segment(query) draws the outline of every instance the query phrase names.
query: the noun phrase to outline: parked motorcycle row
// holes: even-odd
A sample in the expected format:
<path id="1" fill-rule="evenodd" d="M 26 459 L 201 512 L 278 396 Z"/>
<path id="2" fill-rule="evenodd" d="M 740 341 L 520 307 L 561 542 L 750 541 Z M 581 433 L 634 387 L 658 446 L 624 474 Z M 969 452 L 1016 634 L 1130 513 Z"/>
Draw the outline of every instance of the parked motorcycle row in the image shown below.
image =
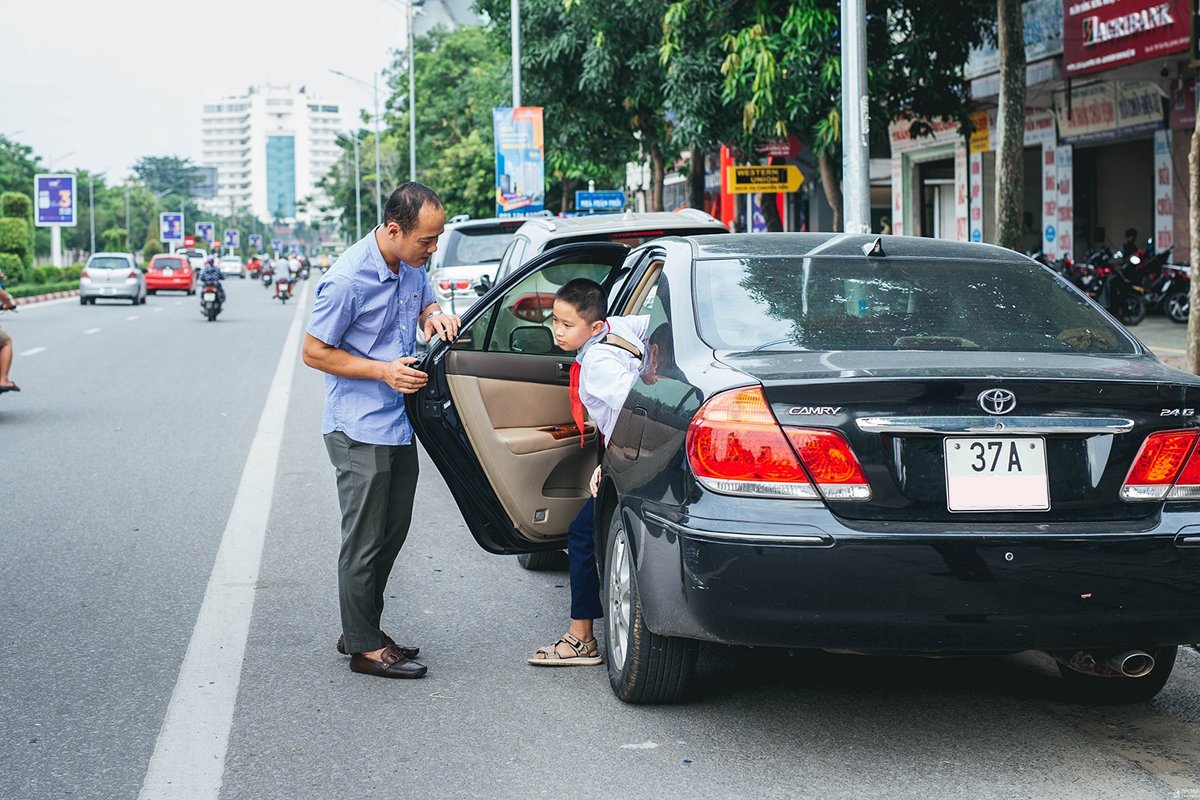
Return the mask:
<path id="1" fill-rule="evenodd" d="M 1134 326 L 1140 323 L 1149 312 L 1159 311 L 1176 323 L 1186 324 L 1189 315 L 1190 273 L 1188 265 L 1168 264 L 1172 248 L 1154 252 L 1152 240 L 1146 248 L 1135 253 L 1125 253 L 1105 247 L 1093 251 L 1080 263 L 1069 256 L 1053 261 L 1039 253 L 1033 257 L 1048 267 L 1057 271 L 1088 295 L 1126 326 Z"/>

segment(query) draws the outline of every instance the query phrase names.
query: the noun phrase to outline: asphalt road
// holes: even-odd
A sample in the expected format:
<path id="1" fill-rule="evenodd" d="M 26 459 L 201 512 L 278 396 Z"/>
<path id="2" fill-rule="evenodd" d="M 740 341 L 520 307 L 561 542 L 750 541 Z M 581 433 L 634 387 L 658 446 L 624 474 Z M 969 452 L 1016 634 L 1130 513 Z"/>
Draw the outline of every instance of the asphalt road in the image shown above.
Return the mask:
<path id="1" fill-rule="evenodd" d="M 333 646 L 338 633 L 335 570 L 339 525 L 333 475 L 319 435 L 322 378 L 300 364 L 288 382 L 283 412 L 260 419 L 281 362 L 296 364 L 298 352 L 283 349 L 297 312 L 272 301 L 256 281 L 229 281 L 230 301 L 218 323 L 204 322 L 194 299 L 160 294 L 143 306 L 49 304 L 0 319 L 17 344 L 13 376 L 24 391 L 0 396 L 0 645 L 0 798 L 135 798 L 153 773 L 170 787 L 153 796 L 215 797 L 155 753 L 162 732 L 184 730 L 204 707 L 180 715 L 180 699 L 225 684 L 236 700 L 216 769 L 222 798 L 443 797 L 623 797 L 1200 798 L 1200 655 L 1186 649 L 1166 690 L 1148 706 L 1084 709 L 1058 702 L 1055 667 L 1039 654 L 993 659 L 912 660 L 714 647 L 703 649 L 694 699 L 671 707 L 627 707 L 612 697 L 603 668 L 539 669 L 525 666 L 525 656 L 561 633 L 568 601 L 565 572 L 532 573 L 477 548 L 437 471 L 424 458 L 412 531 L 393 575 L 385 627 L 403 643 L 419 643 L 431 674 L 421 681 L 388 681 L 351 674 Z M 232 684 L 215 668 L 223 654 L 188 648 L 200 618 L 213 611 L 210 580 L 226 530 L 239 531 L 256 503 L 264 508 L 262 559 L 251 585 L 227 581 L 228 592 L 254 589 L 241 671 Z M 274 479 L 254 457 L 280 424 Z M 215 609 L 231 630 L 240 610 L 233 604 Z M 204 753 L 214 742 L 198 736 L 189 746 Z"/>

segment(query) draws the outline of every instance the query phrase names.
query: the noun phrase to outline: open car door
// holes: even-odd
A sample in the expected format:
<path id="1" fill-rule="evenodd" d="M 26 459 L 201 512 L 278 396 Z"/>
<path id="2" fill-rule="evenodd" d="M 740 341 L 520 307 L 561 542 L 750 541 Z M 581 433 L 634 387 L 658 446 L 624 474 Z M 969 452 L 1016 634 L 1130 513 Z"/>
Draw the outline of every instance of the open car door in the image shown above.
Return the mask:
<path id="1" fill-rule="evenodd" d="M 463 315 L 459 338 L 449 344 L 435 339 L 421 367 L 430 376 L 425 388 L 406 397 L 406 411 L 418 437 L 444 478 L 472 534 L 486 551 L 504 554 L 563 548 L 568 526 L 590 495 L 587 485 L 597 462 L 598 433 L 590 420 L 585 426 L 582 445 L 569 411 L 569 370 L 576 354 L 557 349 L 551 329 L 553 300 L 558 288 L 575 277 L 596 279 L 613 297 L 629 247 L 608 242 L 567 245 L 540 255 L 492 288 Z"/>

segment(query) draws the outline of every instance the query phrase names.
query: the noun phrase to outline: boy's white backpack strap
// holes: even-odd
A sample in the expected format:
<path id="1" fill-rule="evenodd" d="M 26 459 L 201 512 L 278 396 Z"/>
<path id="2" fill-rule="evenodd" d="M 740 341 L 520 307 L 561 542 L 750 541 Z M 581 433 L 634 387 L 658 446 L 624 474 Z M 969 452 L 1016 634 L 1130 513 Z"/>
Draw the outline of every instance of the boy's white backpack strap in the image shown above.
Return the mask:
<path id="1" fill-rule="evenodd" d="M 631 354 L 635 359 L 642 359 L 642 349 L 623 338 L 611 333 L 609 333 L 602 341 L 601 343 L 610 345 L 626 351 Z"/>

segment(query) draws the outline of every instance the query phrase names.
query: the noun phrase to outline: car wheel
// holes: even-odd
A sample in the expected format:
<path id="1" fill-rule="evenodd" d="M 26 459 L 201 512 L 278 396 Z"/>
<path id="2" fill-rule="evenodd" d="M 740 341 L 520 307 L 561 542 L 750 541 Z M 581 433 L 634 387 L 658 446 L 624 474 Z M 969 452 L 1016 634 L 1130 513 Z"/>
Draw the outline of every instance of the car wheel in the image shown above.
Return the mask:
<path id="1" fill-rule="evenodd" d="M 87 298 L 81 296 L 82 297 L 79 298 L 80 304 L 85 306 L 89 303 L 88 302 Z"/>
<path id="2" fill-rule="evenodd" d="M 604 565 L 605 658 L 611 686 L 615 695 L 624 702 L 643 704 L 675 702 L 683 696 L 694 673 L 700 643 L 693 640 L 657 635 L 646 628 L 630 543 L 619 508 L 616 508 L 609 523 Z"/>
<path id="3" fill-rule="evenodd" d="M 1186 324 L 1188 320 L 1189 312 L 1190 299 L 1188 290 L 1179 290 L 1168 295 L 1165 299 L 1163 305 L 1168 318 L 1177 323 Z"/>
<path id="4" fill-rule="evenodd" d="M 1145 319 L 1147 306 L 1143 298 L 1139 295 L 1130 295 L 1124 299 L 1120 307 L 1120 321 L 1127 326 L 1135 326 Z"/>
<path id="5" fill-rule="evenodd" d="M 1147 702 L 1159 693 L 1172 673 L 1178 649 L 1175 645 L 1147 650 L 1155 658 L 1155 665 L 1149 674 L 1140 678 L 1102 677 L 1080 673 L 1060 663 L 1058 667 L 1064 682 L 1064 700 L 1087 705 L 1116 705 L 1142 703 Z"/>
<path id="6" fill-rule="evenodd" d="M 147 294 L 150 295 L 155 295 L 157 292 L 157 290 L 147 290 Z"/>
<path id="7" fill-rule="evenodd" d="M 517 556 L 518 563 L 523 569 L 531 571 L 551 571 L 567 569 L 567 559 L 565 551 L 559 550 L 552 550 L 529 553 L 522 553 Z"/>

